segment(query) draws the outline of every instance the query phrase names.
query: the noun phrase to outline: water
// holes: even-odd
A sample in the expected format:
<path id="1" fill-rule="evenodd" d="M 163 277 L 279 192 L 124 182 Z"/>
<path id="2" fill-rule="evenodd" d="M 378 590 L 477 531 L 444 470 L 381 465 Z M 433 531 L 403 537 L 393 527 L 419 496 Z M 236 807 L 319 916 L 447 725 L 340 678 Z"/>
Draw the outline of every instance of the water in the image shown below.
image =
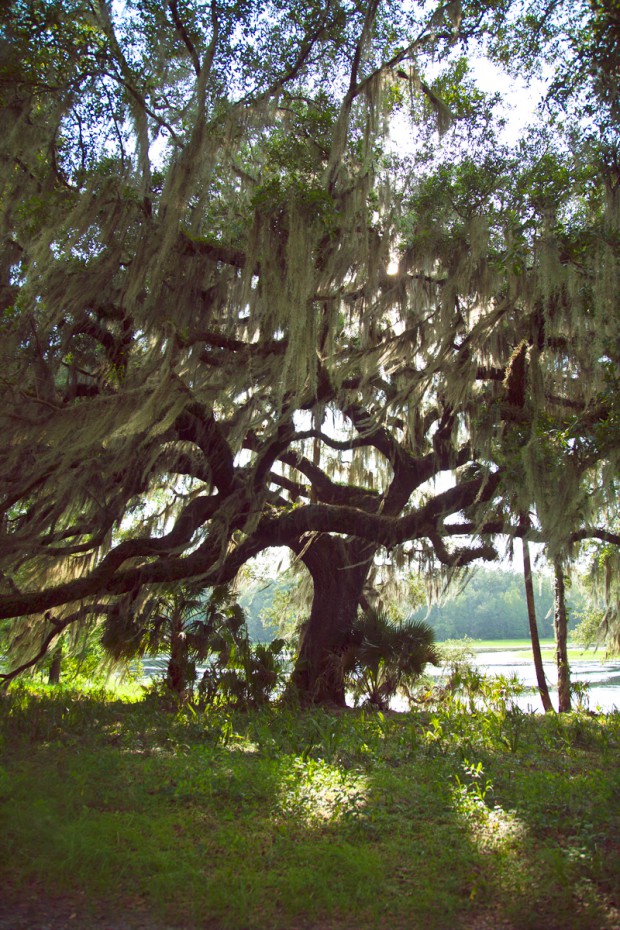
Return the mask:
<path id="1" fill-rule="evenodd" d="M 165 677 L 168 663 L 168 656 L 162 657 L 151 657 L 145 658 L 140 661 L 140 674 L 142 683 L 147 684 L 151 679 Z"/>
<path id="2" fill-rule="evenodd" d="M 583 682 L 590 686 L 583 701 L 590 710 L 608 712 L 620 708 L 620 658 L 604 660 L 593 658 L 581 658 L 578 650 L 569 650 L 569 659 L 571 674 L 571 682 Z M 474 665 L 485 674 L 509 676 L 515 674 L 526 687 L 536 689 L 536 678 L 532 659 L 520 654 L 521 650 L 479 652 L 475 655 Z M 543 657 L 543 664 L 552 700 L 557 709 L 557 671 L 554 660 Z M 541 700 L 537 692 L 519 696 L 517 702 L 522 709 L 542 710 Z"/>
<path id="3" fill-rule="evenodd" d="M 572 682 L 585 682 L 590 686 L 584 699 L 585 706 L 594 711 L 607 712 L 620 709 L 620 657 L 606 660 L 580 657 L 578 649 L 568 649 Z M 477 652 L 472 662 L 484 674 L 509 677 L 515 674 L 528 689 L 536 689 L 535 671 L 532 660 L 522 647 L 518 649 Z M 164 675 L 167 662 L 165 658 L 148 659 L 142 661 L 142 674 L 146 680 Z M 557 671 L 552 657 L 545 658 L 543 653 L 543 664 L 553 703 L 557 709 Z M 516 703 L 524 710 L 542 712 L 541 700 L 536 690 L 516 697 Z M 397 697 L 393 704 L 395 709 L 406 709 L 403 700 Z M 441 670 L 435 670 L 429 666 L 426 671 L 440 677 Z"/>

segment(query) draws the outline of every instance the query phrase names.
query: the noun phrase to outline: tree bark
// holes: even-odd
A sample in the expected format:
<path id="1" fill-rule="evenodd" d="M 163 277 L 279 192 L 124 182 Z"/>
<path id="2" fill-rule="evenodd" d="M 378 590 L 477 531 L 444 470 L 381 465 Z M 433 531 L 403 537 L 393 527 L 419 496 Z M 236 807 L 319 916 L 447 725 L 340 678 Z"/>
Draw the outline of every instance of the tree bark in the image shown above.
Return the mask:
<path id="1" fill-rule="evenodd" d="M 63 651 L 62 642 L 53 650 L 48 676 L 48 683 L 51 685 L 58 685 L 60 682 L 62 665 Z"/>
<path id="2" fill-rule="evenodd" d="M 188 668 L 187 645 L 183 625 L 183 616 L 181 610 L 173 609 L 170 619 L 171 624 L 170 637 L 170 656 L 167 668 L 167 684 L 170 690 L 182 698 L 186 692 L 188 681 Z"/>
<path id="3" fill-rule="evenodd" d="M 565 586 L 563 566 L 560 558 L 555 558 L 554 563 L 554 573 L 555 577 L 554 590 L 554 628 L 556 643 L 556 660 L 558 675 L 558 686 L 559 712 L 570 712 L 571 708 L 570 668 L 568 663 L 567 642 L 567 612 L 565 600 Z"/>
<path id="4" fill-rule="evenodd" d="M 522 539 L 524 580 L 529 626 L 533 657 L 538 688 L 545 712 L 554 712 L 544 672 L 537 625 L 532 576 L 529 543 L 524 535 Z"/>
<path id="5" fill-rule="evenodd" d="M 372 560 L 374 548 L 341 538 L 322 535 L 314 540 L 300 557 L 311 573 L 314 589 L 310 616 L 301 632 L 298 657 L 290 681 L 288 693 L 302 704 L 345 705 L 343 654 L 352 641 L 352 632 L 360 599 Z"/>

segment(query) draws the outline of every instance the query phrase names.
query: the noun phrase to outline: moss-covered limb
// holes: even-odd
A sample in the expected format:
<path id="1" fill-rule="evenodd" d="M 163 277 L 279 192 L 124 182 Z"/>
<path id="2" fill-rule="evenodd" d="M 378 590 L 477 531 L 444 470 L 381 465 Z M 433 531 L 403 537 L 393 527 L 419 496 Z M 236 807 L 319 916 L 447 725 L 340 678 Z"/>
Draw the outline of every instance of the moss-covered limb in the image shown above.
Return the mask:
<path id="1" fill-rule="evenodd" d="M 429 532 L 428 538 L 440 563 L 451 568 L 463 567 L 477 560 L 495 561 L 498 557 L 497 547 L 489 543 L 484 543 L 477 546 L 462 546 L 451 552 L 438 532 Z"/>
<path id="2" fill-rule="evenodd" d="M 310 499 L 311 493 L 310 487 L 294 481 L 286 477 L 275 472 L 271 471 L 269 475 L 269 480 L 270 484 L 281 488 L 287 492 L 288 498 L 291 502 L 296 503 L 301 498 Z M 283 506 L 287 503 L 283 497 L 280 502 Z"/>
<path id="3" fill-rule="evenodd" d="M 205 256 L 215 262 L 220 262 L 241 269 L 246 266 L 246 255 L 244 251 L 223 244 L 209 238 L 192 235 L 182 229 L 180 233 L 180 250 L 189 255 L 198 255 Z"/>
<path id="4" fill-rule="evenodd" d="M 309 532 L 343 533 L 390 549 L 406 540 L 425 537 L 450 513 L 455 513 L 477 501 L 492 498 L 501 476 L 497 473 L 488 477 L 475 479 L 442 493 L 418 511 L 402 517 L 393 517 L 363 512 L 354 507 L 317 504 L 309 504 L 278 515 L 269 514 L 261 518 L 248 538 L 229 554 L 223 554 L 221 539 L 212 535 L 189 556 L 171 555 L 166 538 L 135 539 L 119 544 L 89 576 L 35 592 L 0 597 L 0 618 L 43 612 L 56 606 L 92 596 L 103 590 L 112 595 L 125 593 L 141 585 L 170 582 L 201 575 L 205 584 L 215 584 L 230 580 L 247 560 L 270 546 L 287 545 Z M 244 521 L 248 503 L 242 492 L 237 507 L 232 507 L 229 518 L 240 528 Z M 123 568 L 124 562 L 139 553 L 155 556 L 142 565 Z M 223 514 L 235 502 L 223 502 Z M 211 509 L 215 502 L 208 498 L 203 505 Z"/>
<path id="5" fill-rule="evenodd" d="M 346 485 L 335 482 L 327 475 L 323 469 L 316 465 L 304 456 L 293 451 L 280 454 L 279 459 L 286 465 L 298 471 L 309 480 L 315 500 L 327 504 L 341 505 L 351 507 L 359 507 L 362 511 L 376 512 L 380 503 L 380 495 L 376 490 L 360 488 L 354 485 Z"/>
<path id="6" fill-rule="evenodd" d="M 481 523 L 467 522 L 452 522 L 444 525 L 441 532 L 447 536 L 464 536 L 478 533 L 482 535 L 501 535 L 513 538 L 522 538 L 526 533 L 531 542 L 545 543 L 544 533 L 539 529 L 530 527 L 526 528 L 521 524 L 516 525 L 508 520 L 485 520 Z M 568 544 L 592 540 L 598 540 L 608 543 L 613 546 L 620 546 L 620 534 L 612 532 L 601 527 L 584 527 L 571 534 L 568 538 Z"/>
<path id="7" fill-rule="evenodd" d="M 202 451 L 209 465 L 215 485 L 221 493 L 227 493 L 231 491 L 234 483 L 234 457 L 221 427 L 211 410 L 194 400 L 178 416 L 175 423 L 175 428 L 180 441 L 189 441 L 196 444 Z"/>

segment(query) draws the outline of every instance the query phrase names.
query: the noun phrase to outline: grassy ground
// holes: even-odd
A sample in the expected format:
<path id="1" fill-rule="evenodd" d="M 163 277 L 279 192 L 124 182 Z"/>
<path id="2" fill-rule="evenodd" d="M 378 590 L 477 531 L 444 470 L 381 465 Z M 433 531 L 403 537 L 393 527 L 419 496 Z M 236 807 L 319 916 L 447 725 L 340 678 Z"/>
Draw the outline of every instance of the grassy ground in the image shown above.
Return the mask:
<path id="1" fill-rule="evenodd" d="M 33 692 L 17 688 L 0 700 L 0 880 L 14 908 L 35 889 L 50 911 L 68 901 L 75 920 L 68 925 L 85 928 L 103 913 L 107 929 L 121 913 L 125 926 L 220 927 L 229 930 L 328 928 L 332 930 L 398 930 L 509 927 L 519 930 L 608 930 L 620 927 L 620 716 L 531 717 L 490 702 L 487 711 L 470 713 L 453 705 L 409 714 L 298 712 L 279 707 L 257 712 L 170 710 L 154 699 L 131 703 L 103 693 Z"/>
<path id="2" fill-rule="evenodd" d="M 509 651 L 514 653 L 515 659 L 524 657 L 530 659 L 532 654 L 530 639 L 520 639 L 518 640 L 471 640 L 471 648 L 475 653 L 488 652 L 500 652 Z M 606 657 L 605 648 L 584 647 L 578 644 L 568 642 L 569 656 L 585 660 L 604 661 Z M 556 645 L 553 639 L 541 640 L 541 651 L 544 659 L 551 661 L 555 659 L 555 653 Z"/>
<path id="3" fill-rule="evenodd" d="M 471 646 L 476 652 L 481 651 L 504 651 L 529 649 L 531 653 L 531 646 L 530 639 L 524 639 L 498 640 L 471 640 Z M 540 644 L 543 650 L 556 648 L 554 639 L 541 639 Z"/>

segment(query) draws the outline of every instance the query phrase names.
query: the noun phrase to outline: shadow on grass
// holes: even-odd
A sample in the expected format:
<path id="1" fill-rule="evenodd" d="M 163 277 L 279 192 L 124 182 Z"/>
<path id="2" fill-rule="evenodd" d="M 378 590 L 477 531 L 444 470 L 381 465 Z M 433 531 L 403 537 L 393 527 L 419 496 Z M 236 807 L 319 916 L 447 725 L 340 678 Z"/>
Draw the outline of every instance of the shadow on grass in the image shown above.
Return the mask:
<path id="1" fill-rule="evenodd" d="M 202 715 L 188 710 L 173 715 L 154 703 L 126 704 L 105 699 L 103 695 L 34 697 L 18 692 L 0 702 L 0 730 L 5 748 L 0 769 L 0 873 L 17 890 L 35 882 L 43 891 L 78 895 L 112 914 L 120 909 L 178 926 L 239 928 L 422 928 L 426 930 L 485 926 L 485 916 L 492 913 L 495 927 L 602 930 L 616 926 L 608 904 L 614 892 L 618 863 L 606 872 L 590 855 L 617 813 L 617 781 L 604 770 L 614 746 L 584 730 L 593 745 L 578 750 L 577 735 L 535 724 L 514 750 L 475 741 L 476 721 L 464 721 L 459 739 L 453 739 L 445 720 L 440 736 L 428 715 L 295 713 L 281 708 L 245 715 L 222 710 Z M 558 763 L 557 739 L 569 740 L 571 763 L 563 768 Z"/>

